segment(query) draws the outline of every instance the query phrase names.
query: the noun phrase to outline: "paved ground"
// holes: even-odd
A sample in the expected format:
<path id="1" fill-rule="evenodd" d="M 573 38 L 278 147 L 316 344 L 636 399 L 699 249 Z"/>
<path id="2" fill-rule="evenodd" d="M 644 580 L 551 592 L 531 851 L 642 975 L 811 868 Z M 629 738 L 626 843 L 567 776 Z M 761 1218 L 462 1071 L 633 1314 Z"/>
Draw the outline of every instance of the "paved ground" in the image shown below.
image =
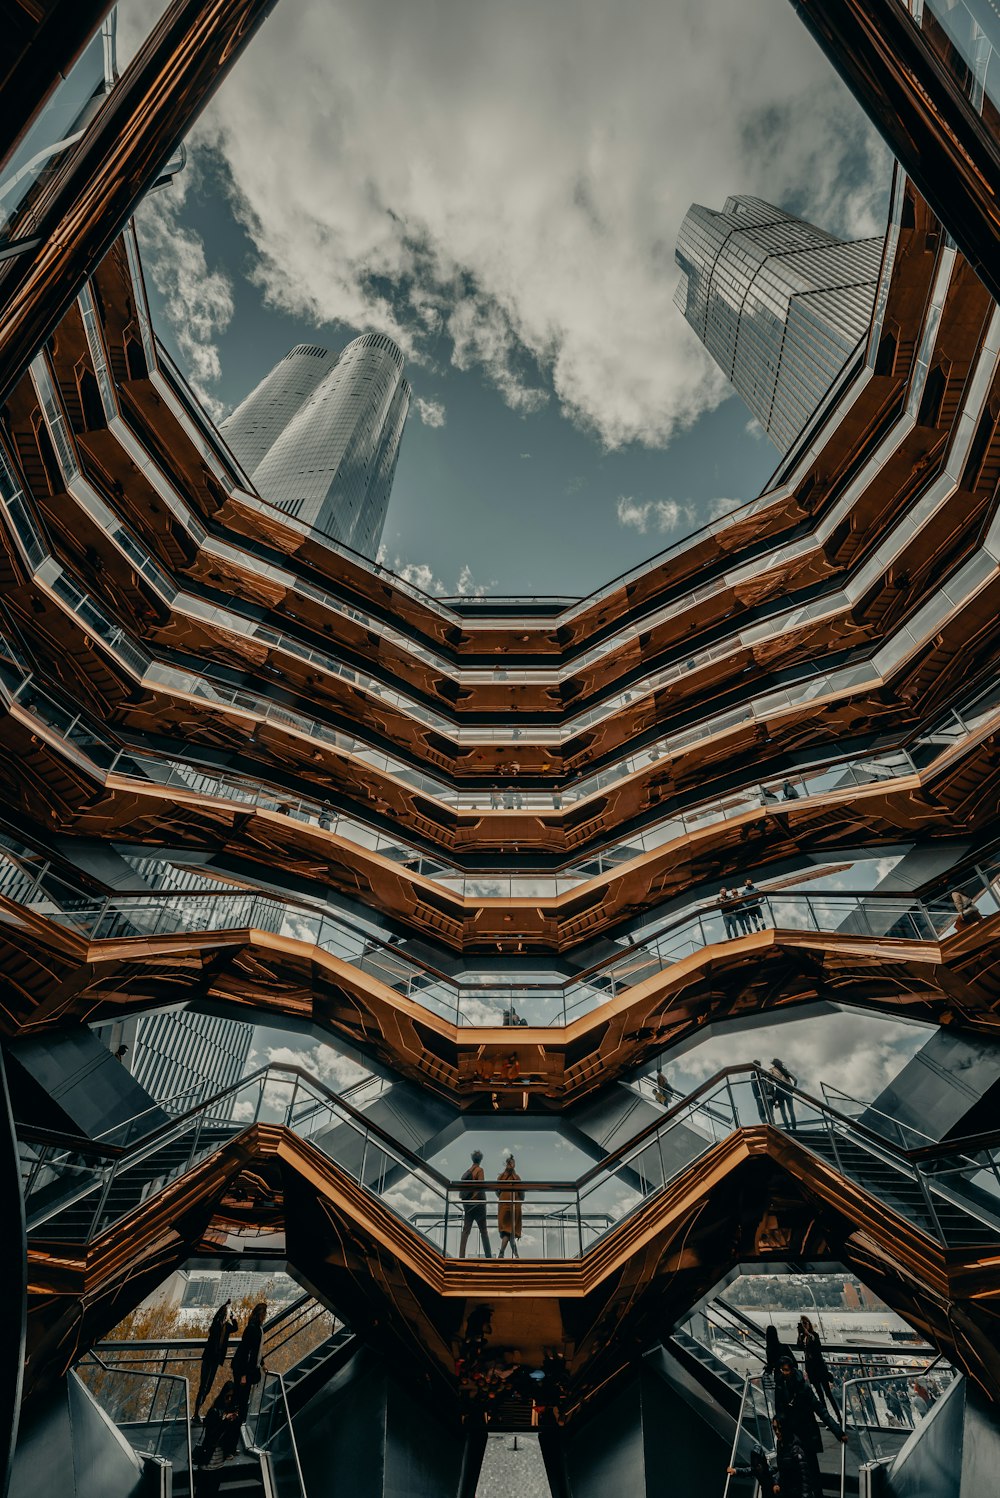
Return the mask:
<path id="1" fill-rule="evenodd" d="M 545 1473 L 536 1435 L 520 1434 L 489 1434 L 476 1498 L 550 1498 L 550 1490 Z"/>

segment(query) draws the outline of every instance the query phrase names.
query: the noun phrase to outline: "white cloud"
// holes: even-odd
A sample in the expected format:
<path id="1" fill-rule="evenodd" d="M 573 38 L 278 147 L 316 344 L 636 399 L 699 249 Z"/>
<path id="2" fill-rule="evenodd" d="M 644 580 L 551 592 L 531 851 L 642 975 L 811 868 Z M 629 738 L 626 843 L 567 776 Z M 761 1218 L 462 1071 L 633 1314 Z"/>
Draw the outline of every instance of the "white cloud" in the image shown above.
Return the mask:
<path id="1" fill-rule="evenodd" d="M 751 417 L 745 425 L 744 430 L 746 434 L 756 440 L 760 440 L 766 435 L 763 427 L 755 417 Z"/>
<path id="2" fill-rule="evenodd" d="M 298 1049 L 285 1045 L 274 1046 L 266 1049 L 266 1060 L 271 1063 L 299 1066 L 335 1091 L 341 1091 L 359 1081 L 368 1074 L 365 1067 L 336 1051 L 333 1047 L 322 1042 L 318 1042 L 309 1047 Z"/>
<path id="3" fill-rule="evenodd" d="M 469 564 L 464 564 L 460 570 L 456 591 L 459 596 L 474 596 L 479 597 L 484 596 L 495 583 L 483 584 L 477 583 L 473 577 Z"/>
<path id="4" fill-rule="evenodd" d="M 422 423 L 430 428 L 442 428 L 446 423 L 446 408 L 441 402 L 416 396 L 414 403 L 415 410 Z"/>
<path id="5" fill-rule="evenodd" d="M 301 1 L 278 7 L 211 105 L 198 133 L 218 146 L 231 174 L 238 213 L 257 249 L 256 279 L 268 300 L 311 322 L 384 329 L 416 360 L 449 355 L 458 368 L 482 370 L 513 409 L 529 416 L 553 391 L 562 411 L 610 447 L 633 441 L 660 445 L 724 398 L 728 388 L 672 305 L 676 232 L 692 200 L 719 205 L 729 191 L 760 193 L 846 233 L 878 233 L 889 156 L 785 0 L 733 7 L 729 0 L 680 0 L 652 7 L 644 0 L 577 0 L 571 46 L 556 0 L 517 0 L 493 8 L 446 0 L 402 7 L 394 0 Z M 845 163 L 855 174 L 845 191 Z"/>
<path id="6" fill-rule="evenodd" d="M 732 511 L 744 501 L 728 497 L 719 497 L 709 502 L 705 508 L 709 519 L 718 519 L 732 512 Z"/>
<path id="7" fill-rule="evenodd" d="M 776 1054 L 799 1080 L 802 1090 L 821 1098 L 821 1081 L 863 1101 L 872 1101 L 931 1035 L 932 1028 L 883 1019 L 859 1011 L 820 1015 L 797 1015 L 794 1010 L 774 1024 L 722 1030 L 666 1068 L 672 1084 L 685 1092 L 727 1065 L 747 1064 L 757 1057 L 768 1067 Z"/>
<path id="8" fill-rule="evenodd" d="M 691 525 L 695 520 L 695 512 L 692 506 L 679 504 L 676 500 L 647 501 L 638 502 L 631 496 L 619 496 L 616 502 L 616 511 L 619 524 L 627 528 L 633 528 L 643 535 L 650 529 L 663 533 L 676 529 L 680 524 Z"/>
<path id="9" fill-rule="evenodd" d="M 196 178 L 193 164 L 178 176 L 171 185 L 147 198 L 137 214 L 136 221 L 145 269 L 160 294 L 192 387 L 215 420 L 226 414 L 226 409 L 209 390 L 220 377 L 221 369 L 217 338 L 228 326 L 234 314 L 233 283 L 224 270 L 209 268 L 203 242 L 199 235 L 181 223 L 186 197 Z"/>
<path id="10" fill-rule="evenodd" d="M 476 582 L 468 563 L 461 566 L 456 583 L 452 587 L 435 574 L 433 568 L 426 562 L 416 563 L 408 562 L 398 556 L 390 562 L 387 550 L 384 545 L 379 551 L 377 559 L 380 564 L 408 583 L 433 596 L 447 596 L 478 597 L 485 596 L 496 584 L 495 580 L 485 583 Z"/>

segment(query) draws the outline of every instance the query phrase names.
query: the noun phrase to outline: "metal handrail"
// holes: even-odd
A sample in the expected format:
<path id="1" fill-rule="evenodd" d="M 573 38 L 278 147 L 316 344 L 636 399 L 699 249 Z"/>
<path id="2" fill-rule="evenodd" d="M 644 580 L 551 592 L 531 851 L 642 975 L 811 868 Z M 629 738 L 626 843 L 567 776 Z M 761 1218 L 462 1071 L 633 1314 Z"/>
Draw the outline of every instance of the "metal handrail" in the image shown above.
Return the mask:
<path id="1" fill-rule="evenodd" d="M 848 1389 L 864 1384 L 873 1384 L 881 1382 L 897 1382 L 902 1374 L 897 1372 L 892 1374 L 858 1378 L 844 1381 L 841 1390 L 841 1424 L 845 1437 L 848 1431 L 847 1418 L 847 1407 Z M 840 1461 L 840 1498 L 846 1498 L 846 1467 L 847 1443 L 845 1439 L 841 1442 Z M 940 1359 L 935 1359 L 924 1372 L 928 1371 Z"/>
<path id="2" fill-rule="evenodd" d="M 735 1467 L 738 1448 L 742 1430 L 742 1421 L 751 1384 L 751 1376 L 748 1372 L 745 1378 L 740 1404 L 736 1420 L 734 1436 L 724 1485 L 722 1498 L 728 1498 L 732 1475 L 730 1469 Z"/>
<path id="3" fill-rule="evenodd" d="M 162 1142 L 201 1114 L 250 1085 L 270 1075 L 303 1080 L 326 1101 L 344 1112 L 350 1119 L 381 1142 L 399 1163 L 410 1164 L 442 1187 L 463 1187 L 469 1183 L 451 1180 L 302 1067 L 286 1063 L 269 1063 L 216 1093 L 201 1104 L 129 1146 L 117 1147 L 98 1145 L 84 1137 L 18 1126 L 18 1139 L 61 1146 L 79 1153 L 91 1153 L 115 1159 L 146 1151 L 150 1144 Z M 753 1076 L 759 1069 L 745 1064 L 722 1067 L 694 1090 L 573 1181 L 523 1181 L 518 1184 L 535 1189 L 562 1190 L 585 1187 L 695 1106 L 700 1098 L 716 1090 L 727 1079 Z M 880 1151 L 907 1165 L 911 1163 L 911 1154 L 797 1086 L 777 1082 L 768 1071 L 759 1072 L 771 1086 L 775 1086 L 842 1125 Z M 950 1159 L 957 1151 L 947 1143 L 932 1151 L 921 1149 L 920 1159 L 934 1158 L 935 1153 Z M 483 1179 L 476 1188 L 493 1189 L 509 1188 L 509 1181 Z M 1000 1129 L 984 1137 L 1000 1148 Z"/>
<path id="4" fill-rule="evenodd" d="M 184 1375 L 163 1372 L 149 1373 L 117 1366 L 111 1368 L 92 1348 L 82 1361 L 92 1360 L 105 1371 L 127 1377 L 156 1379 L 158 1389 L 160 1381 L 178 1382 L 183 1385 L 185 1440 L 189 1487 L 189 1493 L 194 1494 L 194 1472 L 191 1433 L 190 1398 L 189 1383 Z"/>
<path id="5" fill-rule="evenodd" d="M 307 1490 L 302 1469 L 294 1426 L 290 1409 L 283 1375 L 279 1372 L 268 1375 L 277 1379 L 285 1417 L 285 1427 L 288 1433 L 289 1443 L 296 1471 L 301 1492 L 301 1498 L 308 1498 Z"/>

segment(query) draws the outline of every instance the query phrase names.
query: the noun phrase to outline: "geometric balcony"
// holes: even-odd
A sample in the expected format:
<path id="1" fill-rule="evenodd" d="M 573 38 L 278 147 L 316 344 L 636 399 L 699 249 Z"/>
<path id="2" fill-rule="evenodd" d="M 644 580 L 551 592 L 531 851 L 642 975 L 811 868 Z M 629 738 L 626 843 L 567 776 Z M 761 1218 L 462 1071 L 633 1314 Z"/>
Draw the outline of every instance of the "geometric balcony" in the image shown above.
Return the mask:
<path id="1" fill-rule="evenodd" d="M 31 1277 L 29 1328 L 33 1381 L 39 1388 L 142 1298 L 150 1284 L 191 1253 L 264 1233 L 265 1252 L 275 1253 L 364 1337 L 403 1359 L 416 1383 L 429 1375 L 448 1401 L 459 1399 L 453 1364 L 463 1324 L 475 1306 L 502 1300 L 493 1321 L 498 1345 L 517 1348 L 529 1362 L 548 1345 L 566 1346 L 570 1413 L 590 1388 L 617 1370 L 634 1340 L 675 1322 L 740 1260 L 829 1259 L 854 1268 L 963 1367 L 994 1390 L 1000 1383 L 993 1312 L 981 1293 L 1000 1245 L 1000 1135 L 941 1146 L 887 1134 L 790 1088 L 794 1128 L 775 1109 L 762 1121 L 748 1067 L 722 1072 L 576 1181 L 523 1181 L 525 1228 L 520 1261 L 456 1260 L 463 1191 L 305 1074 L 285 1067 L 265 1071 L 142 1138 L 120 1145 L 49 1142 L 36 1131 L 22 1130 Z M 961 1336 L 949 1324 L 948 1304 L 963 1306 Z M 423 1346 L 422 1361 L 414 1367 L 415 1336 Z M 402 1322 L 384 1313 L 386 1295 Z M 601 1328 L 619 1327 L 612 1345 Z M 495 1246 L 494 1205 L 487 1208 Z"/>
<path id="2" fill-rule="evenodd" d="M 155 336 L 129 212 L 265 5 L 174 6 L 132 71 L 24 202 L 23 237 L 0 262 L 0 1027 L 8 1055 L 67 1056 L 94 1046 L 125 1097 L 124 1075 L 86 1026 L 174 1007 L 308 1033 L 374 1069 L 375 1081 L 453 1129 L 578 1131 L 594 1163 L 575 1180 L 526 1178 L 521 1260 L 457 1259 L 464 1189 L 367 1113 L 369 1093 L 340 1098 L 296 1068 L 271 1068 L 221 1093 L 156 1104 L 99 1140 L 16 1126 L 28 1225 L 28 1407 L 37 1410 L 70 1368 L 177 1267 L 197 1258 L 288 1267 L 404 1380 L 416 1410 L 427 1393 L 455 1428 L 484 1414 L 455 1365 L 475 1326 L 492 1321 L 491 1348 L 537 1373 L 565 1358 L 564 1416 L 577 1427 L 737 1264 L 846 1265 L 994 1400 L 1000 1398 L 995 1310 L 1000 1243 L 1000 1135 L 940 1143 L 864 1110 L 791 1091 L 795 1124 L 758 1105 L 747 1069 L 729 1068 L 667 1112 L 636 1093 L 638 1071 L 723 1027 L 848 1007 L 976 1035 L 985 1055 L 1000 1041 L 1000 322 L 980 248 L 996 236 L 982 183 L 956 172 L 966 206 L 953 229 L 897 171 L 870 331 L 763 494 L 583 599 L 439 599 L 302 525 L 259 496 Z M 624 1143 L 598 1144 L 580 1118 L 625 1100 L 646 1122 Z M 940 93 L 941 108 L 983 150 L 984 99 L 957 98 L 958 73 Z M 43 3 L 11 43 L 36 66 L 57 6 Z M 17 97 L 27 118 L 46 94 L 33 72 Z M 751 875 L 757 892 L 721 908 L 719 891 Z M 936 127 L 929 107 L 908 122 L 928 150 Z M 933 5 L 906 44 L 936 36 Z M 498 1187 L 485 1184 L 492 1235 Z M 21 1364 L 8 1348 L 12 1398 Z"/>

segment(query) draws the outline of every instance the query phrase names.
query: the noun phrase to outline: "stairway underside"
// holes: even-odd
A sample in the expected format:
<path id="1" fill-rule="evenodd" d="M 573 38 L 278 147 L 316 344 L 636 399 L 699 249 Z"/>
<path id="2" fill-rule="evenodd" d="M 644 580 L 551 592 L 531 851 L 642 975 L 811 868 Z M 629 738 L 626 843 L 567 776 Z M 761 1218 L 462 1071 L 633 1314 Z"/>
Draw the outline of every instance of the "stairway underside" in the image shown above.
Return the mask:
<path id="1" fill-rule="evenodd" d="M 992 1292 L 1000 1246 L 944 1249 L 905 1217 L 802 1144 L 770 1127 L 742 1129 L 711 1149 L 602 1238 L 581 1260 L 513 1261 L 444 1259 L 434 1247 L 311 1145 L 284 1129 L 257 1124 L 83 1250 L 35 1238 L 29 1244 L 29 1397 L 34 1397 L 190 1256 L 242 1248 L 248 1254 L 263 1231 L 268 1252 L 349 1323 L 359 1337 L 391 1357 L 400 1375 L 437 1388 L 442 1399 L 459 1400 L 454 1360 L 470 1311 L 493 1307 L 492 1352 L 518 1352 L 529 1366 L 539 1366 L 549 1347 L 566 1347 L 570 1387 L 566 1408 L 580 1409 L 590 1393 L 626 1367 L 641 1350 L 658 1342 L 738 1263 L 832 1260 L 850 1268 L 994 1398 L 1000 1395 L 1000 1328 Z"/>

